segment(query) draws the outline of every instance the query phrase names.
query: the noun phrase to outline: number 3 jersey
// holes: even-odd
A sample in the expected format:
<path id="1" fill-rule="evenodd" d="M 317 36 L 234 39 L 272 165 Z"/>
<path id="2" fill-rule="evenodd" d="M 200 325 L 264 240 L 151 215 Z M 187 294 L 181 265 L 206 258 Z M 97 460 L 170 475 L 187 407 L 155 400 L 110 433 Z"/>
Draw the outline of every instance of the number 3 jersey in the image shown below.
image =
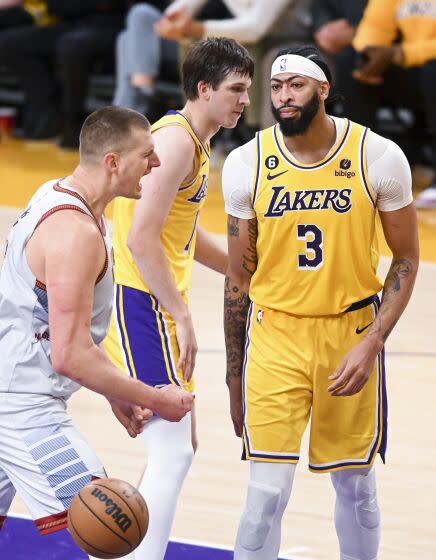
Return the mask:
<path id="1" fill-rule="evenodd" d="M 381 284 L 376 274 L 378 257 L 375 240 L 375 226 L 376 208 L 386 211 L 398 210 L 412 202 L 410 167 L 401 149 L 394 143 L 353 122 L 333 117 L 338 136 L 333 147 L 320 162 L 304 164 L 296 160 L 286 147 L 279 125 L 260 131 L 255 139 L 235 150 L 228 156 L 223 169 L 223 190 L 227 214 L 243 219 L 256 218 L 258 227 L 256 249 L 259 263 L 250 284 L 250 298 L 259 305 L 297 315 L 321 316 L 341 313 L 354 303 L 372 295 L 380 290 Z"/>
<path id="2" fill-rule="evenodd" d="M 365 150 L 367 129 L 348 120 L 334 147 L 323 160 L 313 164 L 302 164 L 293 159 L 286 147 L 276 125 L 257 134 L 257 168 L 252 189 L 252 198 L 258 224 L 257 252 L 259 264 L 250 284 L 250 298 L 259 305 L 298 315 L 329 315 L 342 313 L 353 303 L 377 293 L 382 286 L 376 275 L 378 256 L 374 245 L 376 202 L 367 178 Z"/>

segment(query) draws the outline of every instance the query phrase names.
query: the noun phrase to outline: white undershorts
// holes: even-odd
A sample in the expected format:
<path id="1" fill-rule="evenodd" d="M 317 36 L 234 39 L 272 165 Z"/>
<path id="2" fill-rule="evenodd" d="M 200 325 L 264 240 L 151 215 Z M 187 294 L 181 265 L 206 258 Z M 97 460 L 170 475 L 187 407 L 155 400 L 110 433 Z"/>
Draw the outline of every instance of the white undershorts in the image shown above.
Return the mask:
<path id="1" fill-rule="evenodd" d="M 16 491 L 27 507 L 40 532 L 45 533 L 61 529 L 66 526 L 66 512 L 73 498 L 82 487 L 90 482 L 93 477 L 106 477 L 105 471 L 99 460 L 82 436 L 74 427 L 66 409 L 66 404 L 64 400 L 42 395 L 1 393 L 0 398 L 0 517 L 6 516 Z"/>

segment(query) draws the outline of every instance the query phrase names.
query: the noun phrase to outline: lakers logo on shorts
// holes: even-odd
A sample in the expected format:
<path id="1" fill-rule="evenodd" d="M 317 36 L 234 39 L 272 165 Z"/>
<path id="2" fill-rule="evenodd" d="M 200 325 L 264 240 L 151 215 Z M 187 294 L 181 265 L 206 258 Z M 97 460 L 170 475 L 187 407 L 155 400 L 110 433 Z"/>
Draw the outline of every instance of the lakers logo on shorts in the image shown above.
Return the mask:
<path id="1" fill-rule="evenodd" d="M 257 321 L 260 325 L 261 324 L 263 317 L 264 312 L 263 311 L 262 309 L 259 309 L 257 313 Z"/>

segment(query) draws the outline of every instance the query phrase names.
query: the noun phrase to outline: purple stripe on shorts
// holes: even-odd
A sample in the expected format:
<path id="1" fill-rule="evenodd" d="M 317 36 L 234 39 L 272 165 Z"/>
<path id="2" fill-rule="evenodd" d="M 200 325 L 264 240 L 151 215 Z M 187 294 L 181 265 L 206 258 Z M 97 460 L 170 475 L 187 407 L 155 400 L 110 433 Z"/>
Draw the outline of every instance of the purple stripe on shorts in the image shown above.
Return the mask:
<path id="1" fill-rule="evenodd" d="M 382 406 L 382 434 L 380 446 L 378 451 L 380 455 L 384 463 L 387 446 L 388 415 L 388 408 L 387 393 L 386 382 L 385 359 L 385 351 L 384 346 L 381 352 L 381 372 L 380 372 L 382 379 L 381 378 Z"/>
<path id="2" fill-rule="evenodd" d="M 131 354 L 134 364 L 137 378 L 151 386 L 171 383 L 167 369 L 164 354 L 163 346 L 167 341 L 163 342 L 159 331 L 158 320 L 153 305 L 153 296 L 146 292 L 125 286 L 120 286 L 123 295 L 122 299 L 124 322 Z M 121 322 L 121 313 L 118 313 L 118 321 Z M 160 317 L 163 329 L 163 318 Z"/>
<path id="3" fill-rule="evenodd" d="M 118 330 L 120 334 L 123 354 L 125 356 L 125 360 L 131 377 L 134 377 L 134 373 L 131 367 L 131 364 L 128 355 L 124 330 L 121 319 L 121 295 L 123 286 L 116 284 L 116 291 L 115 300 L 116 310 L 117 314 L 116 314 L 118 325 Z"/>

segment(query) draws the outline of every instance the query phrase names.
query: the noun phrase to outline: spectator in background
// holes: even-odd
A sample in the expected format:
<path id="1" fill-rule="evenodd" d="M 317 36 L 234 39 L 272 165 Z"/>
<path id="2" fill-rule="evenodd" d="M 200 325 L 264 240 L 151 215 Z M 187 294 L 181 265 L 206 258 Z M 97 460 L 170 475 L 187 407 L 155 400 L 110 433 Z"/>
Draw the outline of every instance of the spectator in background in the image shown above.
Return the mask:
<path id="1" fill-rule="evenodd" d="M 368 0 L 353 0 L 353 3 L 346 0 L 312 0 L 312 13 L 314 34 L 314 38 L 318 46 L 325 54 L 330 56 L 334 64 L 340 66 L 340 60 L 336 62 L 336 58 L 346 51 L 350 52 L 355 30 L 362 17 L 367 1 Z"/>
<path id="2" fill-rule="evenodd" d="M 156 0 L 147 2 L 136 3 L 129 11 L 127 16 L 126 29 L 120 33 L 117 40 L 116 57 L 117 78 L 115 94 L 113 104 L 132 108 L 144 114 L 149 115 L 153 100 L 155 82 L 161 69 L 162 61 L 167 69 L 174 69 L 174 73 L 164 77 L 172 79 L 179 77 L 179 69 L 178 42 L 163 39 L 154 31 L 154 26 L 161 18 L 164 11 L 170 4 L 170 0 Z M 220 0 L 214 0 L 213 2 L 209 2 L 199 14 L 199 18 L 212 17 L 222 18 L 230 15 Z"/>
<path id="3" fill-rule="evenodd" d="M 54 18 L 49 14 L 46 2 L 42 0 L 0 0 L 0 31 L 12 27 L 23 25 L 46 25 L 53 22 Z"/>
<path id="4" fill-rule="evenodd" d="M 367 4 L 367 0 L 355 0 L 351 2 L 344 0 L 312 0 L 313 37 L 317 45 L 327 57 L 334 76 L 334 83 L 332 87 L 332 100 L 339 101 L 344 95 L 348 98 L 350 89 L 354 84 L 352 73 L 356 63 L 356 52 L 351 45 L 357 28 Z M 333 101 L 329 107 L 329 113 L 339 117 L 344 113 L 342 104 L 338 104 Z"/>
<path id="5" fill-rule="evenodd" d="M 41 139 L 53 137 L 61 131 L 60 146 L 67 148 L 78 148 L 79 134 L 84 115 L 84 107 L 91 64 L 96 58 L 113 52 L 116 37 L 122 26 L 125 12 L 125 1 L 120 0 L 48 0 L 44 3 L 48 12 L 52 17 L 46 26 L 34 26 L 24 25 L 0 31 L 0 63 L 4 64 L 13 74 L 19 77 L 26 96 L 26 103 L 23 116 L 23 137 L 30 139 Z M 43 3 L 33 1 L 34 5 Z"/>
<path id="6" fill-rule="evenodd" d="M 348 73 L 345 65 L 337 75 L 344 97 L 344 112 L 353 120 L 357 120 L 375 129 L 376 125 L 375 115 L 378 107 L 383 104 L 396 107 L 406 107 L 414 111 L 418 118 L 423 115 L 428 135 L 436 158 L 436 106 L 434 102 L 434 93 L 436 86 L 436 0 L 421 2 L 409 0 L 369 0 L 362 19 L 356 30 L 353 42 L 355 56 L 349 68 L 352 72 L 353 79 L 345 80 Z M 418 196 L 416 203 L 418 207 L 436 207 L 436 186 L 434 185 Z M 422 144 L 422 130 L 416 138 L 416 144 Z M 436 179 L 436 166 L 433 162 L 434 170 Z M 411 149 L 403 146 L 407 153 Z"/>
<path id="7" fill-rule="evenodd" d="M 132 108 L 144 114 L 148 114 L 151 100 L 154 90 L 154 84 L 159 71 L 162 55 L 171 60 L 173 66 L 178 67 L 177 47 L 174 43 L 162 40 L 154 31 L 153 26 L 160 18 L 164 10 L 169 4 L 168 0 L 152 2 L 143 2 L 132 6 L 127 15 L 126 29 L 118 35 L 116 50 L 116 87 L 113 104 Z"/>
<path id="8" fill-rule="evenodd" d="M 352 46 L 352 42 L 357 26 L 360 22 L 368 0 L 354 0 L 350 2 L 346 0 L 312 0 L 313 38 L 316 44 L 328 58 L 334 77 L 334 84 L 332 88 L 332 98 L 337 94 L 348 96 L 348 92 L 350 88 L 350 82 L 353 82 L 352 73 L 356 63 L 356 53 Z M 342 106 L 333 102 L 329 112 L 340 117 L 343 113 Z"/>
<path id="9" fill-rule="evenodd" d="M 307 14 L 302 8 L 307 4 L 306 0 L 242 0 L 223 0 L 232 17 L 220 20 L 208 19 L 201 21 L 196 16 L 200 9 L 206 4 L 208 0 L 174 0 L 166 11 L 164 15 L 155 26 L 155 30 L 162 38 L 182 42 L 187 39 L 196 40 L 207 37 L 225 36 L 237 40 L 246 46 L 254 59 L 257 67 L 250 91 L 250 105 L 247 109 L 245 121 L 250 127 L 252 131 L 259 128 L 262 119 L 260 115 L 266 113 L 269 119 L 270 108 L 269 89 L 263 109 L 262 90 L 262 73 L 260 67 L 263 58 L 271 49 L 284 42 L 288 43 L 298 40 L 307 41 L 309 28 Z M 299 20 L 296 16 L 296 8 L 300 9 L 300 15 L 305 13 Z"/>

